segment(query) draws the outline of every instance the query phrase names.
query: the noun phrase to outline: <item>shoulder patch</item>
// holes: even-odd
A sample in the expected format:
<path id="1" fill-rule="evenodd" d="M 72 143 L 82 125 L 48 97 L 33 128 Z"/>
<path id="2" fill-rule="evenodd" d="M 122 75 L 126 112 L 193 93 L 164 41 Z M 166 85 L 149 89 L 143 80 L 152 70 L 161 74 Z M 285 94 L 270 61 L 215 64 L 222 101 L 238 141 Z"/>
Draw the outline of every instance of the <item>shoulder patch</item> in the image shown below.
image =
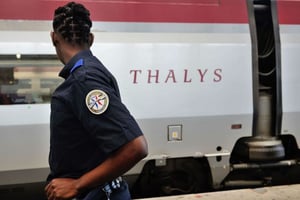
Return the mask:
<path id="1" fill-rule="evenodd" d="M 100 90 L 93 90 L 89 92 L 86 97 L 86 104 L 89 110 L 94 114 L 99 115 L 105 112 L 108 107 L 109 103 L 109 98 L 107 94 L 104 91 Z"/>

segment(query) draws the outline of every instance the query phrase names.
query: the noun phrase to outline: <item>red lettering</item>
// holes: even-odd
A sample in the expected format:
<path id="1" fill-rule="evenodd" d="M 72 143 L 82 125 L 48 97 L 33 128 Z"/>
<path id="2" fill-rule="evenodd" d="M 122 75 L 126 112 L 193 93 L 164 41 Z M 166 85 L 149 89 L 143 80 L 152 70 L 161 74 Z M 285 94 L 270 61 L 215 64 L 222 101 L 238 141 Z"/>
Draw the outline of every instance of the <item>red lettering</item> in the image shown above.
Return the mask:
<path id="1" fill-rule="evenodd" d="M 199 76 L 199 82 L 202 83 L 209 81 L 209 80 L 215 83 L 221 82 L 223 79 L 223 70 L 220 68 L 216 68 L 211 70 L 206 68 L 207 69 L 198 69 L 200 68 L 192 70 L 190 69 L 174 70 L 176 69 L 168 69 L 167 75 L 162 77 L 160 68 L 155 70 L 150 69 L 146 72 L 141 69 L 133 69 L 129 71 L 129 74 L 132 75 L 132 83 L 134 84 L 138 84 L 142 81 L 149 84 L 156 84 L 162 82 L 164 77 L 165 78 L 163 83 L 178 83 L 178 77 L 181 77 L 179 81 L 183 83 L 192 83 L 193 81 L 193 76 L 190 76 L 190 74 L 196 71 L 198 72 Z M 163 75 L 165 71 L 162 71 Z"/>
<path id="2" fill-rule="evenodd" d="M 200 75 L 200 82 L 204 82 L 204 77 L 208 70 L 209 69 L 205 69 L 203 73 L 201 69 L 198 69 L 198 71 Z"/>
<path id="3" fill-rule="evenodd" d="M 186 68 L 184 71 L 184 83 L 191 83 L 192 79 L 190 77 L 189 81 L 187 77 L 189 76 L 187 76 L 188 74 L 188 70 Z"/>
<path id="4" fill-rule="evenodd" d="M 130 70 L 130 75 L 133 71 L 133 83 L 135 84 L 139 83 L 137 81 L 137 73 L 140 73 L 141 75 L 142 71 L 143 70 Z"/>
<path id="5" fill-rule="evenodd" d="M 215 82 L 220 82 L 222 79 L 222 74 L 221 76 L 222 70 L 223 69 L 215 69 L 214 72 L 215 78 L 212 80 Z"/>
<path id="6" fill-rule="evenodd" d="M 159 77 L 159 70 L 155 70 L 155 74 L 154 75 L 150 74 L 152 73 L 152 70 L 148 70 L 148 83 L 151 83 L 151 78 L 155 78 L 155 83 L 159 83 L 158 79 Z"/>
<path id="7" fill-rule="evenodd" d="M 172 79 L 174 84 L 175 83 L 177 82 L 175 78 L 174 70 L 169 70 L 169 73 L 165 81 L 166 84 L 170 78 L 171 79 Z"/>

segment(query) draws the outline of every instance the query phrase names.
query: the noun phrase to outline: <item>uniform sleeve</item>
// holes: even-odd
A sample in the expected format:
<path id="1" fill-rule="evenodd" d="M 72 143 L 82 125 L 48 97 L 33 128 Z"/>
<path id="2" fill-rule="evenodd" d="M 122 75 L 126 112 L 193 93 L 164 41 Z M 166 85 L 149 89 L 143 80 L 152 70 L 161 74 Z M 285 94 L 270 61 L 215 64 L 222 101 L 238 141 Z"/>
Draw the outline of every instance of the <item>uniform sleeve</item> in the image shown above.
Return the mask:
<path id="1" fill-rule="evenodd" d="M 72 96 L 75 100 L 72 105 L 73 109 L 88 135 L 94 139 L 101 151 L 108 154 L 114 151 L 135 138 L 143 134 L 136 121 L 122 102 L 116 91 L 111 87 L 107 87 L 103 86 L 101 87 L 90 84 L 78 83 L 73 86 Z"/>

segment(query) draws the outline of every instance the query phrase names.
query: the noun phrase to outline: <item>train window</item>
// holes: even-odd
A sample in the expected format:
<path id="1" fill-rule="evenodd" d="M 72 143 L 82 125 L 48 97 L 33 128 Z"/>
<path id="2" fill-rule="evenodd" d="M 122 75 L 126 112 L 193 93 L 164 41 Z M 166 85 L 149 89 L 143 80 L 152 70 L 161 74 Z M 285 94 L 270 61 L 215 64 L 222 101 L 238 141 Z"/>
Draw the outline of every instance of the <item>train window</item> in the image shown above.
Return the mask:
<path id="1" fill-rule="evenodd" d="M 13 104 L 26 104 L 49 103 L 51 96 L 56 87 L 64 80 L 58 76 L 58 74 L 62 68 L 62 65 L 56 57 L 55 55 L 0 55 L 0 105 Z"/>

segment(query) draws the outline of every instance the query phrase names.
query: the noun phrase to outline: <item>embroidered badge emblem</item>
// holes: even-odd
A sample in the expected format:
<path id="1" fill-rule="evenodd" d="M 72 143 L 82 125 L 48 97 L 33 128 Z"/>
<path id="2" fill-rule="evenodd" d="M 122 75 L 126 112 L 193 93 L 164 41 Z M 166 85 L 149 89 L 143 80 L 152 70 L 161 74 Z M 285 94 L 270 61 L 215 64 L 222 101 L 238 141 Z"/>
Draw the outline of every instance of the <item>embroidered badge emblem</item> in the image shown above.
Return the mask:
<path id="1" fill-rule="evenodd" d="M 100 90 L 93 90 L 89 92 L 86 97 L 86 104 L 89 110 L 94 114 L 100 115 L 101 114 L 106 111 L 107 107 L 108 109 L 109 102 L 109 98 L 107 94 L 104 91 Z"/>

